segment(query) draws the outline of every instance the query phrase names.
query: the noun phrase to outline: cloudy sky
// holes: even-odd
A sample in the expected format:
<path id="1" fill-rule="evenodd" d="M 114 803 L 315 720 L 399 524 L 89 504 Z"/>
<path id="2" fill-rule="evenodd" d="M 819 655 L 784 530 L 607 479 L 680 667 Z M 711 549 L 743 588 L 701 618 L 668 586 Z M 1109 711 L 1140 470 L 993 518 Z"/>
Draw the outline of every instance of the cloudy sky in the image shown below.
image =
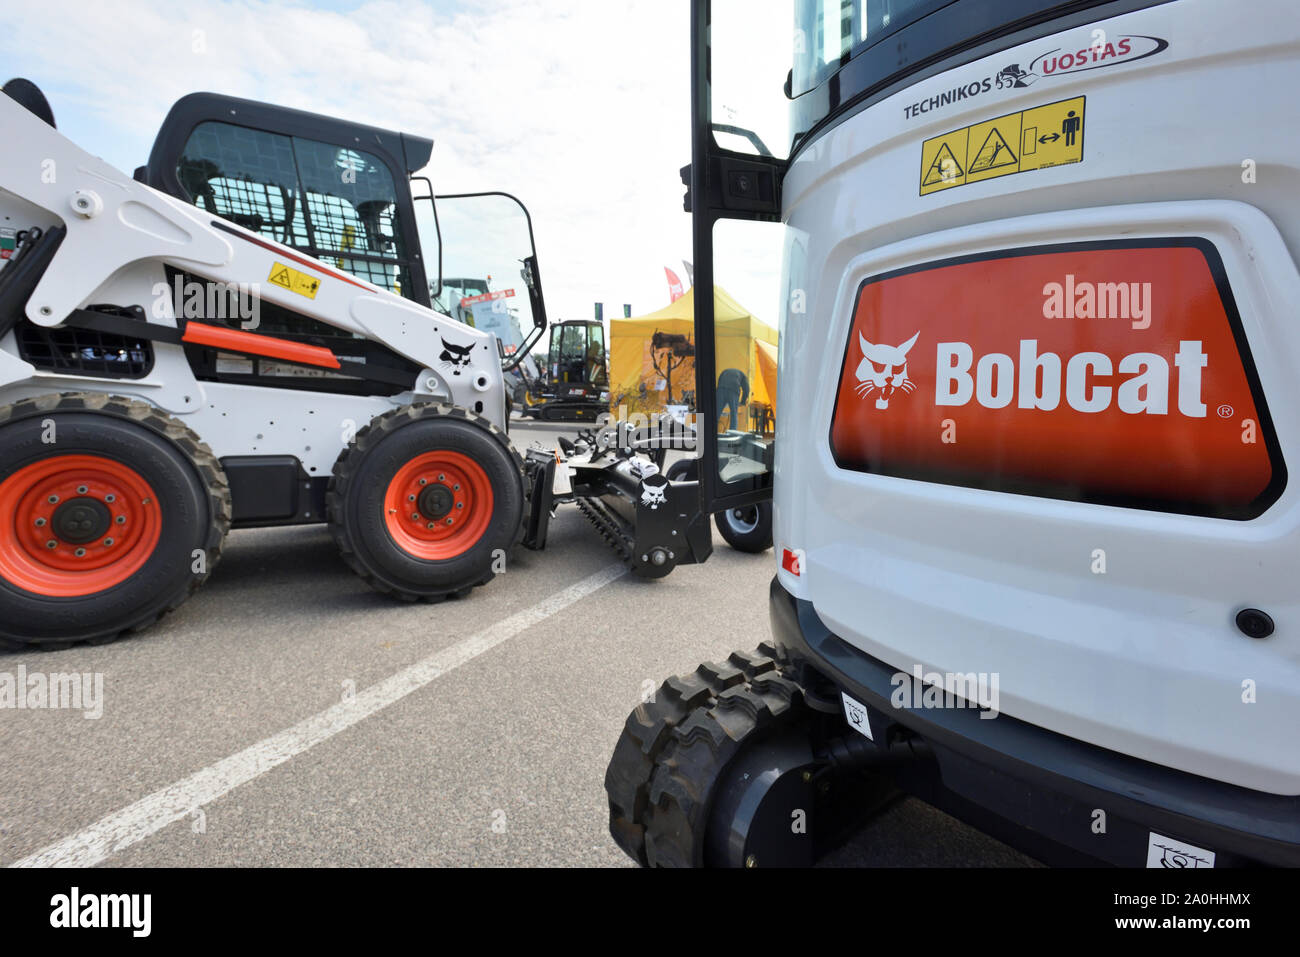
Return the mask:
<path id="1" fill-rule="evenodd" d="M 693 256 L 677 170 L 689 162 L 688 0 L 427 0 L 423 3 L 362 0 L 45 0 L 39 4 L 8 3 L 0 48 L 7 76 L 26 76 L 44 89 L 63 133 L 126 172 L 145 162 L 158 127 L 171 104 L 186 93 L 203 90 L 262 100 L 430 137 L 436 144 L 428 173 L 440 193 L 502 188 L 521 197 L 532 211 L 551 318 L 588 318 L 594 301 L 605 301 L 607 314 L 619 314 L 625 301 L 640 315 L 668 304 L 665 265 L 682 274 L 681 260 Z M 776 322 L 772 263 L 720 281 L 761 318 Z M 779 86 L 789 62 L 777 64 L 772 104 L 785 115 Z M 778 2 L 784 35 L 789 36 L 789 0 Z"/>

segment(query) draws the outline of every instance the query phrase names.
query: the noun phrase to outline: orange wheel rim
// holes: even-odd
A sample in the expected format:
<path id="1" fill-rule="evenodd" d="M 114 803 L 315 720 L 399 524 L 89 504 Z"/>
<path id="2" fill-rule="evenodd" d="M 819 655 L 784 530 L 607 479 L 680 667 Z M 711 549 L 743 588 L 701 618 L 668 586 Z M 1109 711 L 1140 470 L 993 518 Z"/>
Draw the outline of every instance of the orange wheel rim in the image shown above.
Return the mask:
<path id="1" fill-rule="evenodd" d="M 388 485 L 384 501 L 386 527 L 395 544 L 408 554 L 424 560 L 437 561 L 455 558 L 467 552 L 481 540 L 491 521 L 494 503 L 492 486 L 484 469 L 468 455 L 451 451 L 435 451 L 418 456 L 401 468 Z"/>
<path id="2" fill-rule="evenodd" d="M 123 583 L 142 568 L 153 553 L 161 535 L 162 519 L 155 492 L 139 473 L 117 461 L 94 455 L 53 456 L 22 468 L 0 483 L 0 577 L 26 591 L 50 597 L 79 597 L 99 593 Z"/>

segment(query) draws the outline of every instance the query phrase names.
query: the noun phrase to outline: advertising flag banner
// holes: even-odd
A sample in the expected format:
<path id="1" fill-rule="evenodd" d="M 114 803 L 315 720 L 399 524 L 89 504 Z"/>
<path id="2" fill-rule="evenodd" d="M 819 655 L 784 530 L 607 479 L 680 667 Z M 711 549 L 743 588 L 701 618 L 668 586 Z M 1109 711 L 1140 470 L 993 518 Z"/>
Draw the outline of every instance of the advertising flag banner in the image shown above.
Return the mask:
<path id="1" fill-rule="evenodd" d="M 672 270 L 665 267 L 665 271 L 669 285 L 670 297 L 670 302 L 675 302 L 684 295 L 685 289 L 680 279 Z"/>

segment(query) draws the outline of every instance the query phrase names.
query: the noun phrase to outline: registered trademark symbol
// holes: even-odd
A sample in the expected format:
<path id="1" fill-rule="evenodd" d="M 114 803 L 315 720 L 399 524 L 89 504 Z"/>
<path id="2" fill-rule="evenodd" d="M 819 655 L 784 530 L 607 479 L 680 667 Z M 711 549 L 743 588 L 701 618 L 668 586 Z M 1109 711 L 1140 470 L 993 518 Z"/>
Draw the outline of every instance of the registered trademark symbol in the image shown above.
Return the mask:
<path id="1" fill-rule="evenodd" d="M 1234 415 L 1234 410 L 1232 406 L 1226 404 L 1219 406 L 1217 412 L 1220 418 L 1225 419 L 1231 419 Z"/>

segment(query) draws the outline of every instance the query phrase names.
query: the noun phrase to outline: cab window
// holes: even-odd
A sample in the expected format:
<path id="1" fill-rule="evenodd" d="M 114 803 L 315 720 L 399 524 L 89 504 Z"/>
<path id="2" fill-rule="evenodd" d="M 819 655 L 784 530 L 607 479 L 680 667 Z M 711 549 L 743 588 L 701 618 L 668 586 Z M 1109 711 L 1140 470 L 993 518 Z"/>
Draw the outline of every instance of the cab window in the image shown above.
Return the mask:
<path id="1" fill-rule="evenodd" d="M 395 187 L 391 173 L 383 162 L 366 152 L 219 122 L 198 124 L 186 143 L 177 167 L 179 180 L 195 205 L 282 244 L 288 245 L 389 291 L 414 299 L 414 290 L 408 279 L 410 258 L 403 239 Z"/>

